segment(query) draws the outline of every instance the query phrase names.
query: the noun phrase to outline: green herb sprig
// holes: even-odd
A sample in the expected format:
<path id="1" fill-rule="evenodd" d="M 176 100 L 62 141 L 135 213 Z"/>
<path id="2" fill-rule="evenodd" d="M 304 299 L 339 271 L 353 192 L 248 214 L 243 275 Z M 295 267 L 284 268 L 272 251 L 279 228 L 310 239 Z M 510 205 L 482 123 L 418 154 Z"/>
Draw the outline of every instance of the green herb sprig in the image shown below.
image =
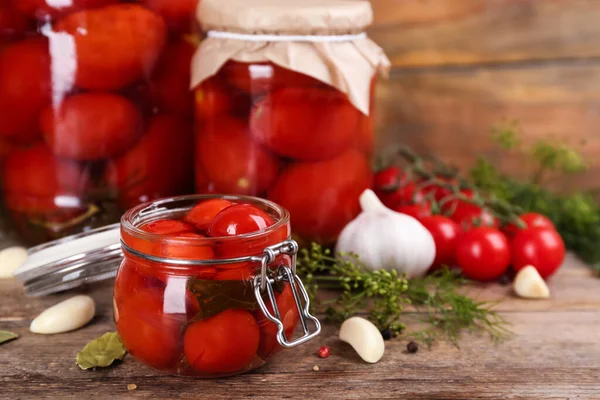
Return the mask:
<path id="1" fill-rule="evenodd" d="M 584 261 L 600 273 L 600 205 L 590 193 L 578 192 L 566 195 L 555 194 L 543 187 L 544 177 L 551 173 L 572 174 L 586 171 L 586 165 L 581 155 L 575 150 L 562 143 L 545 140 L 539 141 L 529 148 L 524 148 L 520 139 L 521 134 L 517 124 L 509 124 L 495 130 L 493 137 L 494 141 L 507 151 L 513 151 L 536 161 L 536 167 L 530 179 L 517 180 L 505 174 L 500 173 L 495 166 L 481 157 L 469 173 L 473 183 L 483 191 L 519 207 L 525 212 L 537 212 L 545 215 L 553 221 L 568 248 L 573 251 Z"/>
<path id="2" fill-rule="evenodd" d="M 456 274 L 446 269 L 422 279 L 408 280 L 394 271 L 368 271 L 363 268 L 357 256 L 352 254 L 334 254 L 328 249 L 313 242 L 310 248 L 301 250 L 298 259 L 298 272 L 302 277 L 312 303 L 326 307 L 327 319 L 333 322 L 340 322 L 354 315 L 367 311 L 369 319 L 381 330 L 390 329 L 395 335 L 404 332 L 430 345 L 437 339 L 447 340 L 457 346 L 459 338 L 464 331 L 482 332 L 497 340 L 501 340 L 510 334 L 505 320 L 492 309 L 492 303 L 478 302 L 458 292 L 458 288 L 466 282 Z M 342 291 L 338 298 L 330 300 L 320 299 L 316 293 L 321 289 L 334 289 Z M 407 332 L 407 322 L 414 320 L 415 316 L 428 325 L 422 331 Z M 404 308 L 410 304 L 420 313 L 407 313 Z"/>

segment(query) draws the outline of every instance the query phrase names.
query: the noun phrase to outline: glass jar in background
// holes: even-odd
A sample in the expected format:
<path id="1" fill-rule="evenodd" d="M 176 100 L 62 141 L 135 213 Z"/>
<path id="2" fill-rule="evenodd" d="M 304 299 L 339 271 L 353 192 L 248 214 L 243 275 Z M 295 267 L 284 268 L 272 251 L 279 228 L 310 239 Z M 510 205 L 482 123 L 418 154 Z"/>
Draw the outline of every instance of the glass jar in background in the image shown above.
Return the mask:
<path id="1" fill-rule="evenodd" d="M 68 235 L 95 226 L 116 222 L 123 211 L 144 201 L 191 192 L 193 185 L 193 96 L 189 90 L 190 64 L 197 41 L 194 17 L 197 0 L 141 0 L 136 2 L 112 0 L 73 0 L 67 3 L 44 0 L 7 0 L 0 5 L 0 156 L 2 160 L 2 200 L 14 225 L 23 238 L 34 243 Z"/>
<path id="2" fill-rule="evenodd" d="M 199 7 L 200 22 L 208 37 L 199 47 L 192 68 L 192 82 L 195 86 L 196 141 L 195 146 L 195 180 L 197 193 L 230 193 L 261 196 L 280 204 L 291 212 L 293 234 L 298 238 L 332 244 L 345 225 L 360 212 L 358 196 L 372 184 L 371 158 L 373 149 L 373 99 L 377 72 L 387 70 L 389 62 L 381 50 L 363 34 L 372 19 L 371 3 L 363 1 L 317 1 L 295 2 L 287 0 L 273 4 L 265 0 L 233 0 L 225 5 L 217 0 L 203 0 Z M 238 15 L 257 15 L 255 19 Z"/>
<path id="3" fill-rule="evenodd" d="M 135 358 L 147 365 L 167 373 L 203 377 L 218 377 L 242 373 L 261 366 L 283 347 L 291 347 L 306 342 L 320 332 L 319 322 L 308 313 L 308 297 L 295 273 L 296 243 L 290 240 L 289 212 L 273 203 L 252 197 L 184 196 L 137 207 L 127 212 L 121 220 L 121 234 L 124 257 L 117 275 L 114 292 L 114 317 L 118 333 L 124 345 Z M 238 234 L 226 229 L 221 237 L 219 229 L 235 220 Z M 297 325 L 302 319 L 303 335 L 293 338 Z M 245 223 L 255 224 L 260 230 L 244 230 Z"/>

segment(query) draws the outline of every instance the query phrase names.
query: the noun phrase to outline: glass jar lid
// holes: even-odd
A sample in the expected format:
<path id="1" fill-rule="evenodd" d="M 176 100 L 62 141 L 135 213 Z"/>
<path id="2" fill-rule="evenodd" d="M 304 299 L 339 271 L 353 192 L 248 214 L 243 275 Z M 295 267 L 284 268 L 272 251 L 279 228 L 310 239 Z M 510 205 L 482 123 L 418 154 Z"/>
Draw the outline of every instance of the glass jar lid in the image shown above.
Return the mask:
<path id="1" fill-rule="evenodd" d="M 117 223 L 63 238 L 28 249 L 28 257 L 24 264 L 18 268 L 14 276 L 23 283 L 25 295 L 33 297 L 46 295 L 72 289 L 87 283 L 91 283 L 109 279 L 115 276 L 121 260 L 123 256 L 120 241 L 120 224 Z"/>

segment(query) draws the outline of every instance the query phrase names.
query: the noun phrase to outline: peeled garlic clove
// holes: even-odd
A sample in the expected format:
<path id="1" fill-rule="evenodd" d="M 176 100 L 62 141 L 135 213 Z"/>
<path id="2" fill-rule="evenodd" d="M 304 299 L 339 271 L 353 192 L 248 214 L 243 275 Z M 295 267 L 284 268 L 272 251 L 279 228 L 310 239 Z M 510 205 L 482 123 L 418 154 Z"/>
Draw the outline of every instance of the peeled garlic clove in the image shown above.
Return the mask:
<path id="1" fill-rule="evenodd" d="M 34 333 L 43 334 L 53 334 L 71 331 L 82 327 L 92 320 L 95 314 L 95 305 L 94 301 L 91 297 L 83 295 L 78 295 L 55 305 L 42 312 L 40 315 L 33 320 L 30 326 L 30 331 Z"/>
<path id="2" fill-rule="evenodd" d="M 340 329 L 339 338 L 343 341 L 351 345 L 363 360 L 370 363 L 376 363 L 382 358 L 385 348 L 384 340 L 381 334 L 374 324 L 364 318 L 356 317 L 352 317 L 344 322 Z"/>
<path id="3" fill-rule="evenodd" d="M 531 266 L 527 266 L 519 271 L 516 276 L 513 285 L 514 290 L 517 295 L 524 298 L 533 299 L 545 299 L 550 297 L 550 292 L 548 287 L 543 279 L 540 275 L 535 267 Z"/>
<path id="4" fill-rule="evenodd" d="M 27 249 L 17 246 L 4 249 L 0 251 L 0 279 L 12 278 L 15 271 L 24 263 L 28 256 Z"/>

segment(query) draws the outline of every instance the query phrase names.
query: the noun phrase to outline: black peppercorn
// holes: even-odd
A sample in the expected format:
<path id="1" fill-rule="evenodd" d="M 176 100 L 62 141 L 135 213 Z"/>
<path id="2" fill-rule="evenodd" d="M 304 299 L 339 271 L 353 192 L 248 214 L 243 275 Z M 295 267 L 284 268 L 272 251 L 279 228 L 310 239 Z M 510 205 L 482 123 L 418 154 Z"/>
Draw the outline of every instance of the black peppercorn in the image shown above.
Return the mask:
<path id="1" fill-rule="evenodd" d="M 419 347 L 418 343 L 412 341 L 407 344 L 407 349 L 408 353 L 414 354 L 415 353 L 418 351 Z"/>
<path id="2" fill-rule="evenodd" d="M 509 285 L 512 281 L 511 277 L 507 274 L 503 274 L 499 279 L 499 283 L 504 286 Z"/>
<path id="3" fill-rule="evenodd" d="M 381 331 L 382 336 L 385 341 L 392 339 L 393 337 L 392 331 L 388 328 Z"/>

